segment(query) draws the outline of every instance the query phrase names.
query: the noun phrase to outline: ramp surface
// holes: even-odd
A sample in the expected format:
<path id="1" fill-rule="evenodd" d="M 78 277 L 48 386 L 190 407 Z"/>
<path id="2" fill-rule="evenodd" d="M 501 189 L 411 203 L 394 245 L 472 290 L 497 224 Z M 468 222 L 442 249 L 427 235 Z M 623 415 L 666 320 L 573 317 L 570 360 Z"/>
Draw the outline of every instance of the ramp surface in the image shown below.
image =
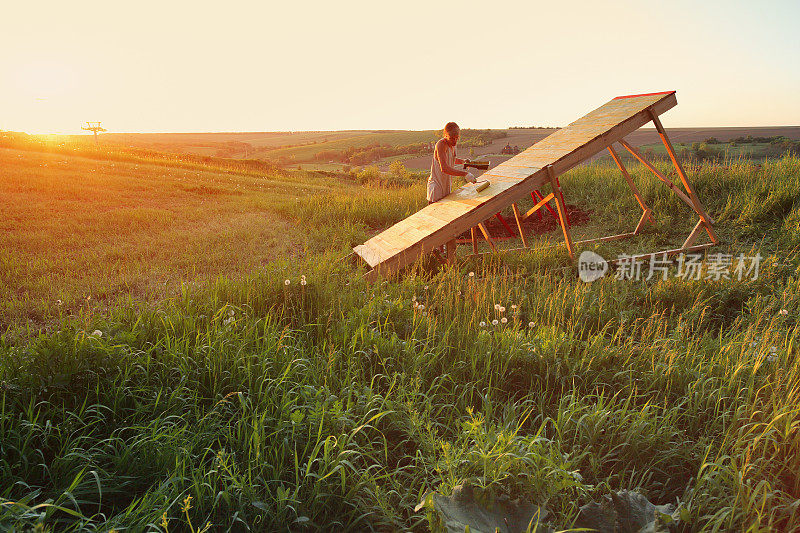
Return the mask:
<path id="1" fill-rule="evenodd" d="M 374 275 L 387 275 L 413 263 L 421 256 L 446 243 L 549 182 L 548 166 L 553 178 L 600 152 L 677 104 L 674 91 L 617 97 L 572 123 L 548 136 L 524 151 L 484 173 L 482 177 L 490 181 L 490 186 L 478 193 L 473 185 L 465 185 L 436 203 L 429 205 L 354 248 L 355 252 L 372 267 Z"/>

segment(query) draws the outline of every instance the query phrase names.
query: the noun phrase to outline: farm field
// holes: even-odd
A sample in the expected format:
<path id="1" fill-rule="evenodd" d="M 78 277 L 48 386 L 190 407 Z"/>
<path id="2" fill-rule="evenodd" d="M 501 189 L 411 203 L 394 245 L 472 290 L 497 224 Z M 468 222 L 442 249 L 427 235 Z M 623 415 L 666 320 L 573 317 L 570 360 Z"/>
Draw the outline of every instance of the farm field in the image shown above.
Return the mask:
<path id="1" fill-rule="evenodd" d="M 340 170 L 350 165 L 339 162 L 330 163 L 330 158 L 319 159 L 317 155 L 323 152 L 360 148 L 375 144 L 397 146 L 435 142 L 439 137 L 439 132 L 431 130 L 418 131 L 357 131 L 218 133 L 186 134 L 127 134 L 107 133 L 100 136 L 103 143 L 203 155 L 216 155 L 225 157 L 263 159 L 294 167 L 299 164 L 306 169 Z M 714 137 L 724 142 L 733 138 L 750 136 L 761 137 L 783 136 L 800 141 L 800 126 L 751 128 L 741 127 L 717 128 L 667 128 L 673 143 L 688 145 Z M 523 150 L 553 132 L 554 128 L 512 128 L 497 130 L 487 130 L 503 137 L 488 140 L 484 146 L 460 146 L 459 154 L 466 157 L 486 157 L 495 165 L 510 156 L 500 154 L 505 145 L 516 146 Z M 426 150 L 421 153 L 379 158 L 371 162 L 385 171 L 391 161 L 398 159 L 410 170 L 429 171 L 431 154 Z M 629 140 L 633 145 L 651 147 L 659 153 L 661 141 L 654 129 L 643 128 L 630 135 Z M 754 150 L 749 154 L 758 158 L 760 151 Z M 74 136 L 76 140 L 86 136 Z M 734 150 L 735 155 L 742 150 Z"/>
<path id="2" fill-rule="evenodd" d="M 618 279 L 612 274 L 590 284 L 580 280 L 561 245 L 557 226 L 542 227 L 530 252 L 463 261 L 452 268 L 421 262 L 400 278 L 367 285 L 344 257 L 352 246 L 425 205 L 423 179 L 412 174 L 391 186 L 308 170 L 233 165 L 229 158 L 181 159 L 156 151 L 54 147 L 47 150 L 5 144 L 0 158 L 0 529 L 77 530 L 430 530 L 442 526 L 429 494 L 450 496 L 458 486 L 471 485 L 483 503 L 522 499 L 546 509 L 546 525 L 560 531 L 581 525 L 583 507 L 615 491 L 635 490 L 654 503 L 675 505 L 673 529 L 684 531 L 788 531 L 800 528 L 800 364 L 797 359 L 800 324 L 800 158 L 789 156 L 761 161 L 687 162 L 696 191 L 713 218 L 722 243 L 708 252 L 697 280 L 678 277 L 675 269 L 648 280 Z M 567 203 L 580 217 L 574 228 L 576 239 L 631 230 L 641 213 L 617 169 L 600 159 L 560 177 Z M 637 164 L 630 171 L 657 220 L 639 238 L 590 248 L 606 258 L 679 245 L 695 223 L 685 205 Z M 710 263 L 740 256 L 759 257 L 757 274 L 715 276 Z M 676 144 L 728 138 L 720 131 L 669 132 Z M 510 136 L 491 143 L 535 141 L 535 134 L 508 130 Z M 321 145 L 352 141 L 331 136 Z M 645 130 L 635 144 L 651 145 Z"/>

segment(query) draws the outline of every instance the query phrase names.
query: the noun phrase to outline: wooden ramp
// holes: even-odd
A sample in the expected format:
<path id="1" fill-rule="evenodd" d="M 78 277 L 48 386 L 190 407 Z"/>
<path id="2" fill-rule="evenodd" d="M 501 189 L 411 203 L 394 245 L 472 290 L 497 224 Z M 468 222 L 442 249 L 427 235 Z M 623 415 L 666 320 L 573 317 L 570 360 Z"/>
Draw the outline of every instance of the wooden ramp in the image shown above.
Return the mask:
<path id="1" fill-rule="evenodd" d="M 490 181 L 490 186 L 479 193 L 472 184 L 465 185 L 436 203 L 429 205 L 353 249 L 372 269 L 368 275 L 372 280 L 381 275 L 389 275 L 413 263 L 421 256 L 449 242 L 546 184 L 552 185 L 569 251 L 572 256 L 572 244 L 567 226 L 564 222 L 563 203 L 556 177 L 605 149 L 609 149 L 634 190 L 647 218 L 650 214 L 610 145 L 651 121 L 655 123 L 666 145 L 668 141 L 657 116 L 677 105 L 675 91 L 617 97 L 564 128 L 557 131 L 515 156 L 484 173 L 482 178 Z M 680 168 L 679 173 L 687 192 L 675 191 L 700 214 L 701 220 L 694 234 L 705 226 L 712 240 L 716 241 L 707 218 Z M 638 151 L 623 142 L 623 146 L 639 157 Z M 665 177 L 652 168 L 663 182 Z M 673 162 L 679 167 L 677 159 L 673 156 Z M 671 144 L 667 152 L 673 154 Z M 667 180 L 672 189 L 677 189 Z"/>

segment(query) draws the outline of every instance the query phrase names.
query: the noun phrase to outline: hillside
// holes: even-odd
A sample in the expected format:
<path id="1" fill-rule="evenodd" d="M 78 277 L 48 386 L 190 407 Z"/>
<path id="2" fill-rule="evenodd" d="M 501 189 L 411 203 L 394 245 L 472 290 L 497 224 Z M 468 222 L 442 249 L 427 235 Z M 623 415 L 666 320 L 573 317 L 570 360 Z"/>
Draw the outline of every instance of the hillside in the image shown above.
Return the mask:
<path id="1" fill-rule="evenodd" d="M 397 279 L 367 285 L 343 256 L 350 246 L 424 204 L 422 184 L 358 184 L 338 177 L 224 160 L 184 160 L 163 154 L 54 146 L 47 151 L 0 148 L 0 172 L 3 327 L 0 331 L 0 529 L 77 530 L 438 530 L 443 500 L 469 485 L 479 503 L 528 501 L 544 508 L 548 526 L 562 530 L 601 519 L 596 502 L 630 490 L 656 504 L 672 504 L 678 529 L 690 531 L 797 530 L 800 378 L 797 341 L 800 329 L 800 158 L 789 157 L 761 162 L 691 163 L 691 178 L 723 241 L 698 262 L 697 276 L 678 276 L 677 264 L 647 280 L 613 275 L 585 284 L 559 244 L 557 231 L 543 231 L 532 238 L 534 250 L 443 266 L 423 261 Z M 574 229 L 577 235 L 632 228 L 640 214 L 618 170 L 599 160 L 560 177 L 568 202 L 589 217 Z M 639 239 L 591 247 L 605 258 L 679 243 L 693 224 L 686 206 L 636 164 L 630 171 L 657 220 Z M 759 269 L 735 272 L 740 256 Z"/>

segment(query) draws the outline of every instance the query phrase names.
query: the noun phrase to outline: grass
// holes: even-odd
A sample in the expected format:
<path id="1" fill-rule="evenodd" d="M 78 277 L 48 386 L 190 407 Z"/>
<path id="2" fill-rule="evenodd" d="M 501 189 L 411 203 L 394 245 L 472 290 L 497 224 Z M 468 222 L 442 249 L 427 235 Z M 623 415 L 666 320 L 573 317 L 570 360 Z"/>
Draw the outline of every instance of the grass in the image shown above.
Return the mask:
<path id="1" fill-rule="evenodd" d="M 558 527 L 569 528 L 580 505 L 612 490 L 639 489 L 655 502 L 681 504 L 684 531 L 786 531 L 799 528 L 800 370 L 797 360 L 800 304 L 799 159 L 785 158 L 760 165 L 705 166 L 692 178 L 725 243 L 713 251 L 764 255 L 758 279 L 617 281 L 610 276 L 588 285 L 579 281 L 559 247 L 437 270 L 418 265 L 401 278 L 368 286 L 340 256 L 351 242 L 406 215 L 424 203 L 423 189 L 362 189 L 301 172 L 297 187 L 320 187 L 315 194 L 292 194 L 288 184 L 260 193 L 257 178 L 211 172 L 188 185 L 225 188 L 205 202 L 222 226 L 241 209 L 269 215 L 302 235 L 303 253 L 286 254 L 277 243 L 259 268 L 248 266 L 255 238 L 246 227 L 228 253 L 243 263 L 239 273 L 176 286 L 177 295 L 109 302 L 103 309 L 79 308 L 44 318 L 56 323 L 23 336 L 11 330 L 0 338 L 0 526 L 9 528 L 173 530 L 200 529 L 209 522 L 213 530 L 427 530 L 431 516 L 413 509 L 429 489 L 447 494 L 465 480 L 494 495 L 522 496 L 548 506 Z M 71 224 L 86 237 L 116 226 L 95 213 L 101 204 L 124 205 L 119 190 L 137 183 L 141 203 L 164 201 L 180 219 L 198 207 L 178 187 L 182 171 L 140 166 L 140 177 L 131 169 L 68 181 L 65 168 L 26 193 L 26 203 L 58 192 L 57 221 L 13 203 L 15 210 L 14 247 L 3 244 L 6 264 L 44 261 L 37 278 L 62 287 L 57 262 L 63 251 L 47 248 L 43 237 Z M 625 183 L 611 167 L 600 163 L 576 169 L 562 179 L 568 201 L 592 213 L 592 223 L 610 231 L 629 229 L 639 217 Z M 693 225 L 686 208 L 635 165 L 630 169 L 658 220 L 636 245 L 645 247 L 679 242 Z M 207 253 L 171 243 L 159 212 L 143 217 L 142 230 L 119 234 L 126 243 L 144 234 L 170 251 L 147 261 L 153 279 L 182 256 L 198 261 Z M 15 194 L 50 172 L 36 162 L 48 156 L 23 153 L 24 163 L 3 175 L 3 187 L 16 175 Z M 89 215 L 80 209 L 90 189 L 106 197 Z M 89 270 L 83 280 L 101 287 L 115 278 Z M 630 242 L 597 248 L 605 256 L 632 250 Z M 46 301 L 49 289 L 39 284 L 29 291 L 30 300 Z M 11 282 L 26 283 L 25 269 L 18 269 Z M 8 323 L 22 324 L 27 316 L 10 313 Z M 98 163 L 75 159 L 69 168 Z M 126 214 L 119 226 L 129 228 L 132 214 Z M 479 324 L 506 317 L 497 327 Z"/>
<path id="2" fill-rule="evenodd" d="M 359 132 L 351 137 L 333 139 L 300 146 L 294 146 L 283 148 L 265 148 L 256 153 L 259 157 L 275 161 L 285 158 L 295 163 L 313 161 L 315 154 L 323 150 L 341 150 L 353 147 L 365 147 L 372 144 L 407 145 L 407 144 L 436 141 L 439 137 L 436 131 L 407 131 L 371 133 L 365 132 Z"/>

